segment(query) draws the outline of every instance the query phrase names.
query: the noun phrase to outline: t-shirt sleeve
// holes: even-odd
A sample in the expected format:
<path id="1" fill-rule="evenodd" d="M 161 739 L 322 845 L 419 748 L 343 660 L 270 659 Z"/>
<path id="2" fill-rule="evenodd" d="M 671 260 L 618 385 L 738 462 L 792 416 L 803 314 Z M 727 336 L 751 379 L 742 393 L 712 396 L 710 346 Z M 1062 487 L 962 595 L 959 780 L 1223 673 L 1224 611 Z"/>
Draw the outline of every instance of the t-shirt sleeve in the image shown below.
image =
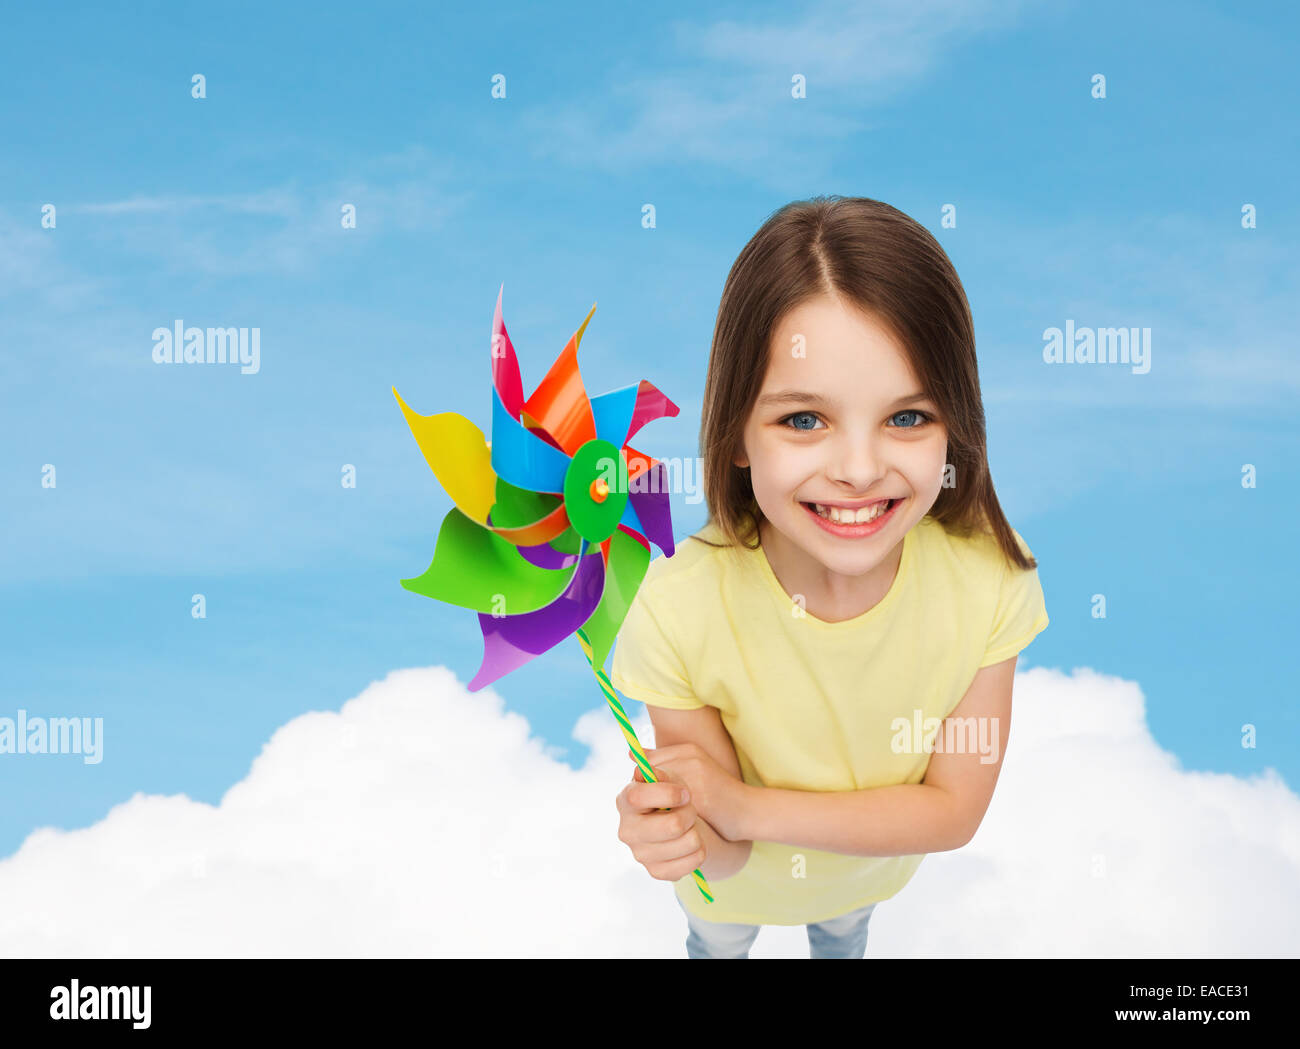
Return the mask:
<path id="1" fill-rule="evenodd" d="M 656 604 L 648 588 L 643 586 L 636 593 L 618 634 L 610 679 L 614 687 L 632 699 L 651 705 L 684 710 L 701 708 L 706 705 L 693 695 L 687 674 L 677 647 L 664 628 L 673 622 Z"/>
<path id="2" fill-rule="evenodd" d="M 980 668 L 1012 658 L 1025 648 L 1049 623 L 1043 593 L 1036 569 L 1024 570 L 1008 563 L 1004 560 L 1004 570 L 1000 587 L 998 602 L 985 652 Z M 1033 555 L 1019 534 L 1014 535 L 1025 554 Z"/>

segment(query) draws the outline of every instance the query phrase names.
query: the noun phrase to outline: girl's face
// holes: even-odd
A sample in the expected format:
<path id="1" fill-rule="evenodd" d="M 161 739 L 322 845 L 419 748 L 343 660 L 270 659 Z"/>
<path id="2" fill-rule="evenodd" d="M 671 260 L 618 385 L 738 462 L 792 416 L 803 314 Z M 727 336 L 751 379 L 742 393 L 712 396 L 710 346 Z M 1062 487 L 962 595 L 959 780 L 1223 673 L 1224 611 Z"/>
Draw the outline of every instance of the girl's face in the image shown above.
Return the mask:
<path id="1" fill-rule="evenodd" d="M 773 336 L 766 376 L 745 428 L 739 466 L 749 466 L 756 501 L 772 528 L 834 575 L 861 576 L 888 563 L 903 537 L 930 510 L 941 491 L 948 441 L 935 403 L 924 396 L 901 345 L 883 325 L 846 302 L 825 296 L 808 301 L 784 315 Z M 867 522 L 840 523 L 817 516 L 814 504 L 852 509 L 866 507 Z"/>

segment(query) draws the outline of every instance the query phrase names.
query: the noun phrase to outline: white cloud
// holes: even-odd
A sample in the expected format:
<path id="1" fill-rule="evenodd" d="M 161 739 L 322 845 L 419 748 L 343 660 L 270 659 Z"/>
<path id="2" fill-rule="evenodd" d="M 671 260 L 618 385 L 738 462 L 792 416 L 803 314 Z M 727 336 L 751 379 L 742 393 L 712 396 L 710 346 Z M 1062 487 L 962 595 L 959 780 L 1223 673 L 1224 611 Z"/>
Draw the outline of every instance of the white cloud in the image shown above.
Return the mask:
<path id="1" fill-rule="evenodd" d="M 1135 407 L 1239 408 L 1244 399 L 1293 399 L 1300 386 L 1300 367 L 1296 363 L 1290 319 L 1300 271 L 1286 237 L 1267 229 L 1242 230 L 1236 217 L 1158 211 L 1127 216 L 1123 225 L 1092 216 L 1057 218 L 1004 211 L 989 216 L 990 236 L 983 238 L 969 267 L 997 276 L 976 315 L 998 309 L 1012 321 L 990 339 L 980 335 L 981 375 L 988 401 L 1114 407 L 1131 417 Z M 1150 372 L 1134 375 L 1130 365 L 1047 365 L 1042 360 L 1044 329 L 1064 326 L 1069 318 L 1079 327 L 1143 327 L 1151 329 Z M 1065 432 L 1056 413 L 1043 413 L 1054 432 Z"/>
<path id="2" fill-rule="evenodd" d="M 59 244 L 60 228 L 44 229 L 39 208 L 28 213 L 16 215 L 0 210 L 0 301 L 8 299 L 29 309 L 37 309 L 41 315 L 78 308 L 100 309 L 107 299 L 105 281 L 99 277 L 79 272 L 61 258 Z M 9 371 L 19 369 L 19 352 L 0 354 L 0 376 L 7 381 Z M 6 307 L 5 321 L 11 324 L 16 310 Z M 11 334 L 7 340 L 13 349 L 23 341 Z"/>
<path id="3" fill-rule="evenodd" d="M 726 20 L 702 27 L 677 22 L 674 26 L 680 47 L 712 61 L 769 70 L 785 66 L 827 86 L 873 87 L 890 94 L 901 85 L 927 74 L 945 49 L 958 44 L 965 37 L 987 33 L 1015 21 L 1022 3 L 998 4 L 953 0 L 823 0 L 821 4 L 797 10 L 797 17 L 742 23 Z"/>
<path id="4" fill-rule="evenodd" d="M 578 721 L 574 737 L 593 748 L 588 764 L 576 771 L 557 761 L 492 689 L 470 695 L 445 667 L 396 671 L 334 712 L 309 712 L 278 729 L 244 778 L 215 807 L 179 797 L 137 795 L 85 830 L 38 829 L 0 868 L 0 897 L 25 904 L 0 910 L 0 944 L 9 956 L 311 956 L 684 957 L 685 923 L 667 884 L 650 878 L 617 839 L 614 796 L 631 775 L 623 740 L 607 710 L 594 708 Z M 1186 771 L 1149 736 L 1138 686 L 1094 673 L 1034 669 L 1019 675 L 1011 742 L 994 802 L 975 840 L 961 852 L 928 856 L 912 883 L 873 914 L 868 956 L 1289 956 L 1300 937 L 1294 887 L 1300 879 L 1300 801 L 1274 773 L 1255 780 Z M 808 956 L 804 928 L 764 927 L 751 956 Z M 1097 855 L 1105 856 L 1105 876 L 1093 876 Z M 637 732 L 649 742 L 649 721 L 641 716 Z"/>
<path id="5" fill-rule="evenodd" d="M 167 260 L 173 267 L 220 276 L 244 276 L 268 272 L 304 274 L 316 271 L 324 259 L 354 250 L 350 241 L 395 233 L 432 233 L 441 230 L 452 215 L 465 209 L 476 193 L 459 187 L 462 179 L 453 165 L 420 145 L 368 159 L 358 173 L 324 178 L 303 187 L 300 179 L 250 192 L 182 194 L 138 194 L 123 200 L 63 204 L 62 211 L 89 216 L 80 223 L 140 258 Z M 340 207 L 347 202 L 357 208 L 357 227 L 343 234 Z M 197 224 L 193 214 L 208 217 L 205 224 Z"/>
<path id="6" fill-rule="evenodd" d="M 65 210 L 82 213 L 111 215 L 160 212 L 177 213 L 200 209 L 215 209 L 239 213 L 266 214 L 293 217 L 298 213 L 299 202 L 293 194 L 281 189 L 274 189 L 260 192 L 236 194 L 136 196 L 120 201 L 68 205 Z"/>
<path id="7" fill-rule="evenodd" d="M 746 15 L 746 22 L 675 20 L 670 27 L 674 49 L 661 72 L 645 76 L 635 60 L 612 65 L 596 90 L 585 91 L 572 105 L 553 104 L 529 110 L 524 117 L 538 154 L 611 170 L 630 170 L 655 161 L 702 163 L 741 172 L 748 178 L 777 180 L 793 165 L 803 186 L 830 171 L 825 142 L 845 139 L 871 129 L 863 109 L 913 86 L 948 53 L 970 38 L 1003 29 L 1020 16 L 1024 4 L 993 4 L 954 0 L 824 0 L 809 7 Z M 794 108 L 791 103 L 791 76 L 803 74 L 812 103 Z"/>
<path id="8" fill-rule="evenodd" d="M 966 850 L 928 858 L 894 906 L 879 908 L 877 934 L 898 929 L 900 954 L 947 956 L 1132 957 L 1294 957 L 1300 937 L 1300 907 L 1296 907 L 1295 886 L 1300 883 L 1300 799 L 1271 768 L 1255 779 L 1186 770 L 1151 737 L 1138 684 L 1078 668 L 1071 677 L 1038 667 L 1018 675 L 1010 741 L 994 799 L 978 833 Z M 1238 745 L 1229 725 L 1224 746 Z"/>

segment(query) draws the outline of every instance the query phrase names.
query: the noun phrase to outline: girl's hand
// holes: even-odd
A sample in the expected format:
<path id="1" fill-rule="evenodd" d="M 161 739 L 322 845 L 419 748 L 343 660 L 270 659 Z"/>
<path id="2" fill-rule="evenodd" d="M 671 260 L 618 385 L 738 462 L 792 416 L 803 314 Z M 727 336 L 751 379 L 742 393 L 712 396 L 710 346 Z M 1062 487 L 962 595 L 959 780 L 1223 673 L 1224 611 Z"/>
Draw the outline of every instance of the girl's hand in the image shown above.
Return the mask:
<path id="1" fill-rule="evenodd" d="M 705 863 L 707 847 L 699 829 L 700 818 L 693 805 L 680 801 L 684 785 L 665 770 L 657 783 L 649 783 L 640 775 L 639 766 L 632 781 L 625 786 L 616 799 L 619 816 L 619 839 L 627 845 L 635 858 L 654 879 L 677 881 Z"/>
<path id="2" fill-rule="evenodd" d="M 721 837 L 730 841 L 742 840 L 740 826 L 742 815 L 744 783 L 716 762 L 706 750 L 694 743 L 681 743 L 655 749 L 646 748 L 644 752 L 658 777 L 661 766 L 676 780 L 685 784 L 690 793 L 690 803 Z M 634 769 L 634 780 L 645 782 L 639 766 Z"/>

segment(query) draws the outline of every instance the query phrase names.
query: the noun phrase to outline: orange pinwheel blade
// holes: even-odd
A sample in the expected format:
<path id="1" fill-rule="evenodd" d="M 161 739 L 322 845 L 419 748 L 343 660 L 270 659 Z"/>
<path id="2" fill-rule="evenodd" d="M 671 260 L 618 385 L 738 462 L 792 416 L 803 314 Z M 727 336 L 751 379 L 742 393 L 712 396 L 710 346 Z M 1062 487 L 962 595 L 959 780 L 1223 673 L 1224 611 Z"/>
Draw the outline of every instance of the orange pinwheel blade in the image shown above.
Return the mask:
<path id="1" fill-rule="evenodd" d="M 577 351 L 584 331 L 596 308 L 594 304 L 587 316 L 561 352 L 545 377 L 524 405 L 524 424 L 544 429 L 567 455 L 573 456 L 583 444 L 596 438 L 595 423 L 590 404 L 577 364 Z"/>

